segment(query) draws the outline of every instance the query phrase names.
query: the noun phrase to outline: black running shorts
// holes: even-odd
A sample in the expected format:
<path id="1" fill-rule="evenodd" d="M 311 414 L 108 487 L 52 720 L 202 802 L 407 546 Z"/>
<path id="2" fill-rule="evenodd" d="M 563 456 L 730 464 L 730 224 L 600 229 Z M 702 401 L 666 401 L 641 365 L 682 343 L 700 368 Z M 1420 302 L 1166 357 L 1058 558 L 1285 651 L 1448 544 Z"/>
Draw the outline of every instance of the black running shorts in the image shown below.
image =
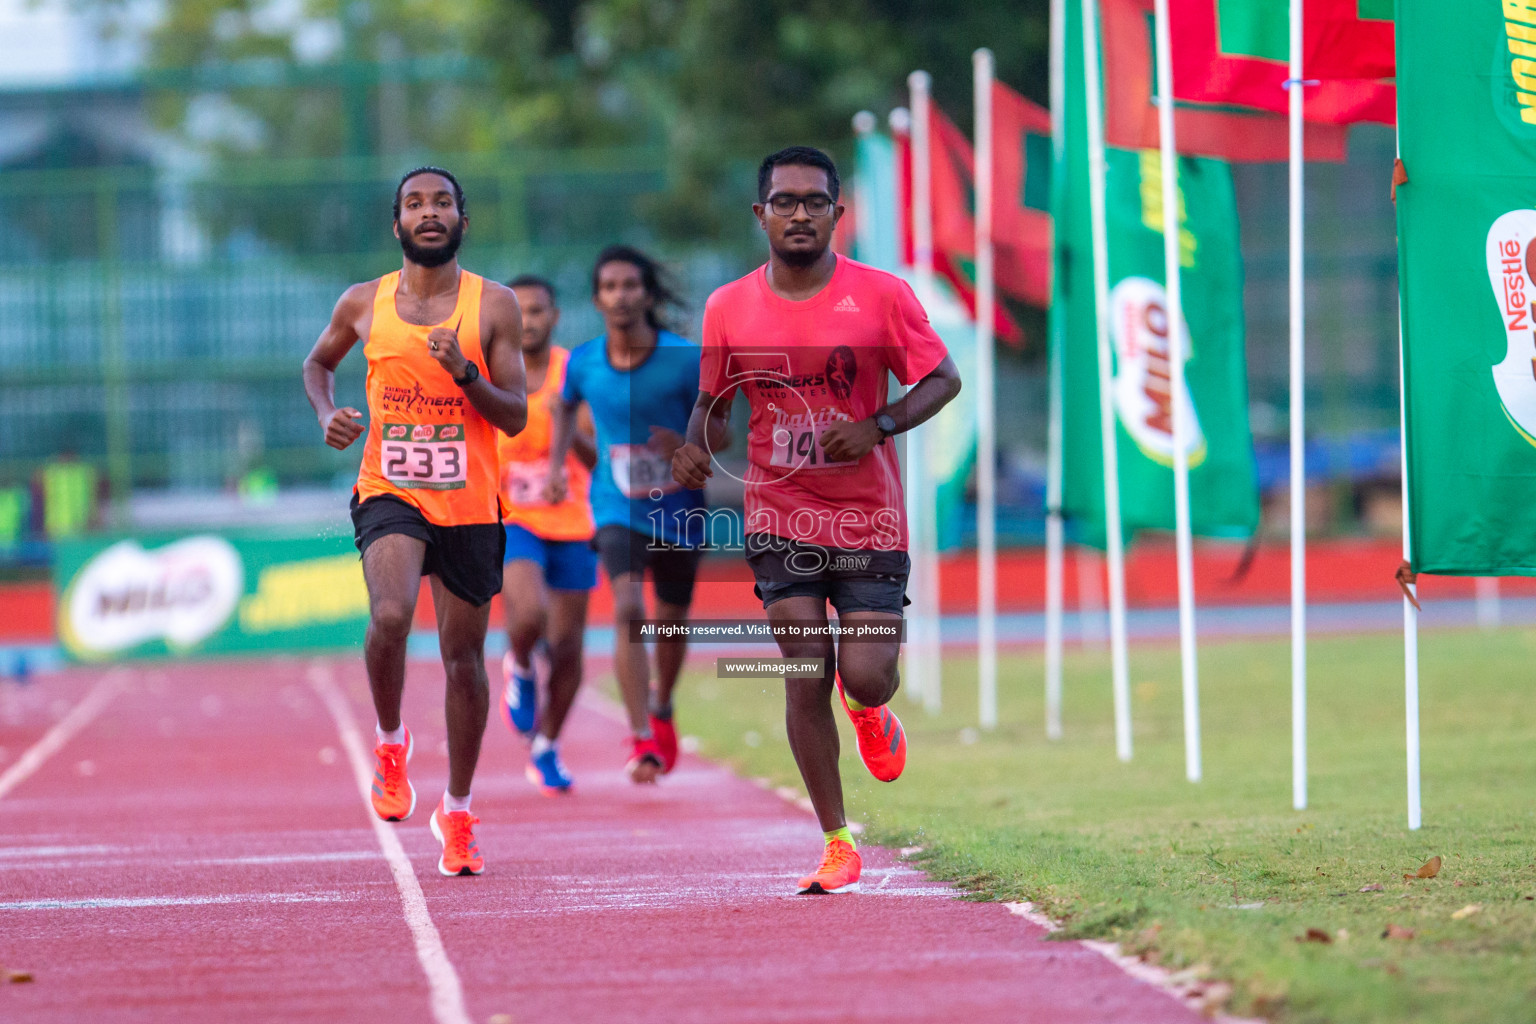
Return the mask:
<path id="1" fill-rule="evenodd" d="M 653 545 L 650 536 L 621 525 L 609 524 L 599 528 L 591 542 L 611 580 L 626 573 L 644 574 L 649 568 L 657 597 L 661 602 L 684 607 L 690 605 L 702 549 Z"/>
<path id="2" fill-rule="evenodd" d="M 901 615 L 910 601 L 905 594 L 911 564 L 907 552 L 831 548 L 797 542 L 767 534 L 747 534 L 746 541 L 747 560 L 757 580 L 753 591 L 766 607 L 789 597 L 809 596 L 830 602 L 840 616 L 849 612 L 872 611 Z"/>
<path id="3" fill-rule="evenodd" d="M 477 607 L 484 605 L 502 589 L 505 532 L 501 523 L 439 526 L 430 522 L 415 506 L 389 495 L 378 495 L 360 503 L 354 490 L 351 505 L 356 547 L 363 553 L 376 540 L 386 535 L 401 534 L 421 540 L 427 545 L 421 575 L 435 575 L 452 594 Z"/>

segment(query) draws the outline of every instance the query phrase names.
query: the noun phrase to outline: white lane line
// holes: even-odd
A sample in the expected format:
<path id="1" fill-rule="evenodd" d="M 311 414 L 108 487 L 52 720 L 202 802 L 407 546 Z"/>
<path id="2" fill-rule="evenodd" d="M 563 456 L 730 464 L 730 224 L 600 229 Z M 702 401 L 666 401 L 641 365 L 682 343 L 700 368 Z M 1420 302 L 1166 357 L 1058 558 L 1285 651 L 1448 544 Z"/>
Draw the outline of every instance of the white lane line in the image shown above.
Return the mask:
<path id="1" fill-rule="evenodd" d="M 392 827 L 373 814 L 370 798 L 373 768 L 351 709 L 336 683 L 328 665 L 318 662 L 311 665 L 307 678 L 336 722 L 342 744 L 352 765 L 366 813 L 398 888 L 406 922 L 413 937 L 418 958 L 429 982 L 431 1011 L 438 1024 L 470 1024 L 458 973 L 448 958 L 439 933 L 430 916 L 419 881 L 398 837 Z"/>
<path id="2" fill-rule="evenodd" d="M 83 846 L 42 846 L 0 847 L 0 859 L 13 858 L 29 858 L 75 856 L 116 853 L 128 848 L 124 847 L 101 845 L 85 845 Z"/>
<path id="3" fill-rule="evenodd" d="M 261 893 L 208 896 L 162 897 L 104 897 L 73 900 L 47 899 L 22 901 L 0 902 L 0 911 L 25 910 L 146 908 L 191 905 L 254 903 L 271 904 L 329 902 L 341 902 L 345 897 L 340 892 L 303 894 L 285 893 Z"/>
<path id="4" fill-rule="evenodd" d="M 88 691 L 85 697 L 14 763 L 0 775 L 0 798 L 4 798 L 18 785 L 33 774 L 72 737 L 92 721 L 118 694 L 131 674 L 128 670 L 119 668 L 108 672 Z"/>

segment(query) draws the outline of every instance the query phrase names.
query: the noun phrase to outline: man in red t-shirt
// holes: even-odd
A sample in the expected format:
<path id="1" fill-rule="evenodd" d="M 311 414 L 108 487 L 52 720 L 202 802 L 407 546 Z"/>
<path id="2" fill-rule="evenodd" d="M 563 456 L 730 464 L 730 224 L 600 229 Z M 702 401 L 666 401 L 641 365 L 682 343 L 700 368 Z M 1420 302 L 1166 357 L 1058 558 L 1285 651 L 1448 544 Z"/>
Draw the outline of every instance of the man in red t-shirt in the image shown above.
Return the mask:
<path id="1" fill-rule="evenodd" d="M 706 304 L 700 390 L 684 444 L 674 455 L 673 475 L 684 486 L 699 489 L 712 474 L 709 440 L 723 435 L 734 395 L 742 391 L 750 403 L 745 499 L 747 559 L 783 656 L 824 659 L 822 676 L 786 679 L 788 739 L 827 840 L 821 865 L 798 885 L 803 893 L 856 891 L 862 864 L 846 824 L 838 765 L 839 740 L 830 702 L 834 684 L 855 726 L 861 755 L 874 777 L 891 782 L 903 771 L 906 753 L 904 730 L 887 705 L 895 693 L 906 582 L 910 568 L 900 468 L 892 437 L 931 418 L 960 391 L 959 373 L 910 288 L 899 277 L 833 254 L 829 243 L 840 215 L 838 173 L 829 156 L 809 147 L 791 147 L 765 158 L 759 170 L 756 217 L 769 238 L 769 263 L 716 291 Z M 898 401 L 887 402 L 890 373 L 911 389 Z M 827 602 L 837 611 L 839 631 L 835 646 L 828 627 Z"/>

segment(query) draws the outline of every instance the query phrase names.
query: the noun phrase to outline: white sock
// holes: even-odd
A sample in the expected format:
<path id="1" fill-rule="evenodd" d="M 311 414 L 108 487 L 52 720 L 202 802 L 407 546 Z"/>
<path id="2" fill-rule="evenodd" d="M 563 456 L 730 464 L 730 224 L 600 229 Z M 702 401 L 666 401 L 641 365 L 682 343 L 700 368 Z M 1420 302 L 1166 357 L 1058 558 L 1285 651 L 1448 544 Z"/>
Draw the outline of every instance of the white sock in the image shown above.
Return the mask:
<path id="1" fill-rule="evenodd" d="M 470 811 L 471 796 L 469 794 L 462 798 L 457 798 L 445 791 L 443 802 L 444 808 L 446 812 L 451 813 L 462 811 Z"/>
<path id="2" fill-rule="evenodd" d="M 548 750 L 556 748 L 557 742 L 549 739 L 543 734 L 539 733 L 535 737 L 531 745 L 531 757 L 538 757 Z"/>
<path id="3" fill-rule="evenodd" d="M 380 744 L 399 745 L 404 744 L 405 740 L 405 728 L 402 723 L 397 729 L 392 732 L 386 732 L 376 724 L 376 736 Z"/>

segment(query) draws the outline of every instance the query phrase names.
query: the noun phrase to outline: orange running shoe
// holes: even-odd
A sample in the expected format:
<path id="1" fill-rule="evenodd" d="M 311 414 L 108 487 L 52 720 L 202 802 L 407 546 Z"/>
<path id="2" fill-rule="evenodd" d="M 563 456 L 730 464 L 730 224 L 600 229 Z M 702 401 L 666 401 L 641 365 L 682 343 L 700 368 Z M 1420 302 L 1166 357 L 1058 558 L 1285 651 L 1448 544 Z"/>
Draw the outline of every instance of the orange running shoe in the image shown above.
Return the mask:
<path id="1" fill-rule="evenodd" d="M 387 821 L 400 821 L 410 817 L 416 805 L 416 794 L 407 777 L 406 766 L 413 751 L 413 741 L 410 731 L 406 728 L 404 744 L 378 744 L 375 749 L 377 764 L 371 791 L 371 804 L 380 818 Z"/>
<path id="2" fill-rule="evenodd" d="M 443 852 L 437 868 L 443 876 L 480 875 L 484 869 L 484 861 L 479 851 L 472 827 L 481 821 L 468 811 L 447 812 L 441 800 L 431 816 L 430 827 L 433 835 L 442 844 Z"/>
<path id="3" fill-rule="evenodd" d="M 661 774 L 669 773 L 676 765 L 679 750 L 677 733 L 671 717 L 663 719 L 652 713 L 649 717 L 649 722 L 661 759 Z"/>
<path id="4" fill-rule="evenodd" d="M 906 741 L 903 727 L 895 714 L 885 705 L 855 711 L 849 707 L 839 676 L 837 683 L 838 694 L 849 717 L 855 727 L 859 751 L 868 770 L 879 781 L 890 782 L 899 777 L 904 769 L 906 760 Z"/>
<path id="5" fill-rule="evenodd" d="M 851 893 L 859 891 L 862 862 L 860 855 L 851 844 L 840 839 L 835 839 L 827 842 L 822 860 L 815 873 L 799 880 L 799 895 Z"/>
<path id="6" fill-rule="evenodd" d="M 659 775 L 664 771 L 664 761 L 656 740 L 654 736 L 643 739 L 636 737 L 632 738 L 632 752 L 625 769 L 631 780 L 638 784 L 654 783 Z"/>

